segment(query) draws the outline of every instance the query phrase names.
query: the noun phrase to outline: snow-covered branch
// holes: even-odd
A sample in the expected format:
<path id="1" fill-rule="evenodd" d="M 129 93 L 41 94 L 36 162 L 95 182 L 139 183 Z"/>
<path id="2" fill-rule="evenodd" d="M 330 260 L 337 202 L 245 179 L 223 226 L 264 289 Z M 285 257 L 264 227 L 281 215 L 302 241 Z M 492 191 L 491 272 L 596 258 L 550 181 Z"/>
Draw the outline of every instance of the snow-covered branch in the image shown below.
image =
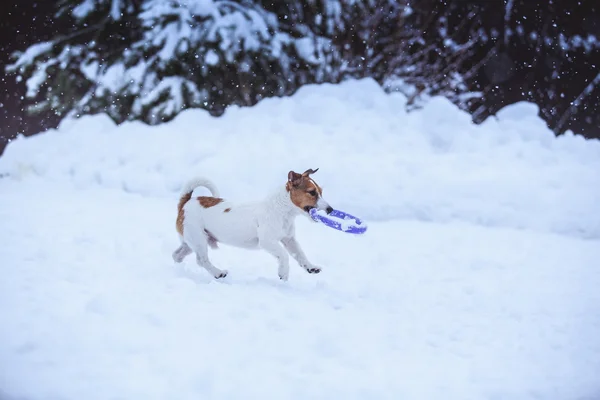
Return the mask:
<path id="1" fill-rule="evenodd" d="M 574 114 L 584 101 L 595 91 L 600 91 L 600 72 L 583 90 L 571 104 L 563 114 L 556 125 L 554 129 L 555 133 L 560 133 L 572 114 Z"/>
<path id="2" fill-rule="evenodd" d="M 594 32 L 582 30 L 568 31 L 556 23 L 556 15 L 545 12 L 526 18 L 527 7 L 514 0 L 495 2 L 427 2 L 403 0 L 57 0 L 56 22 L 70 28 L 45 42 L 34 44 L 15 55 L 6 71 L 26 80 L 28 98 L 36 110 L 47 110 L 78 115 L 106 112 L 116 121 L 140 120 L 153 124 L 169 120 L 186 108 L 204 108 L 214 115 L 221 115 L 229 104 L 251 106 L 265 97 L 289 95 L 306 83 L 337 82 L 347 78 L 372 77 L 388 89 L 399 88 L 411 97 L 410 106 L 417 106 L 420 99 L 433 95 L 443 95 L 462 108 L 471 112 L 478 123 L 495 112 L 490 102 L 503 102 L 502 85 L 516 84 L 523 99 L 546 98 L 551 105 L 541 109 L 541 113 L 555 122 L 557 109 L 568 108 L 556 105 L 556 99 L 574 98 L 573 104 L 560 116 L 556 129 L 560 130 L 588 104 L 598 78 L 579 95 L 563 84 L 575 56 L 585 64 L 589 54 L 600 53 L 600 41 Z M 555 2 L 547 7 L 552 10 L 560 8 Z M 513 83 L 518 75 L 522 81 Z"/>
<path id="3" fill-rule="evenodd" d="M 514 4 L 514 0 L 504 0 L 506 1 L 504 18 L 504 45 L 508 45 L 510 38 L 511 34 L 510 23 L 511 19 L 511 15 L 513 8 Z"/>

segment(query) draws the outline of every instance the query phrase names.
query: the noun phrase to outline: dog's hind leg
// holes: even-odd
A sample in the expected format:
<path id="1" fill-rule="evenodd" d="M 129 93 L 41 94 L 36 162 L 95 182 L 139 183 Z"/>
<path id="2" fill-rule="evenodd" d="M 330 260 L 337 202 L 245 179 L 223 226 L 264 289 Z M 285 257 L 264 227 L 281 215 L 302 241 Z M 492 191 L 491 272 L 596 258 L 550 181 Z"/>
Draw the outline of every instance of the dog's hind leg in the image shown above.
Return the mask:
<path id="1" fill-rule="evenodd" d="M 186 235 L 186 241 L 191 249 L 196 253 L 196 260 L 199 266 L 200 266 L 207 270 L 214 278 L 218 279 L 226 277 L 229 271 L 219 269 L 213 265 L 208 257 L 208 236 L 203 232 L 191 232 Z"/>
<path id="2" fill-rule="evenodd" d="M 181 263 L 185 257 L 192 253 L 192 250 L 182 238 L 180 247 L 175 250 L 172 255 L 173 259 L 176 263 Z"/>
<path id="3" fill-rule="evenodd" d="M 207 242 L 209 247 L 215 250 L 218 249 L 218 242 L 217 240 L 209 231 L 205 230 L 205 232 L 207 236 Z"/>

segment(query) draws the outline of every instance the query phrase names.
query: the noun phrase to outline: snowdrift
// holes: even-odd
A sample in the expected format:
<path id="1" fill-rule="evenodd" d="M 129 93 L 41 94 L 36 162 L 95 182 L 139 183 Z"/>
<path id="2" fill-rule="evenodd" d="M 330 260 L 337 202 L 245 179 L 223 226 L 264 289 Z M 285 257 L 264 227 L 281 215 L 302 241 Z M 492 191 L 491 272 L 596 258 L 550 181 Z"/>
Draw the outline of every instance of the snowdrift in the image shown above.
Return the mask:
<path id="1" fill-rule="evenodd" d="M 326 198 L 335 206 L 371 221 L 397 219 L 444 222 L 461 221 L 482 225 L 547 231 L 587 238 L 600 238 L 600 142 L 570 135 L 556 138 L 537 115 L 537 106 L 522 102 L 505 108 L 497 116 L 478 126 L 471 124 L 469 116 L 443 98 L 434 98 L 422 110 L 409 113 L 404 112 L 406 100 L 402 94 L 387 94 L 371 79 L 347 81 L 337 85 L 307 85 L 291 97 L 265 99 L 253 108 L 232 107 L 218 119 L 201 110 L 186 110 L 170 123 L 154 127 L 135 122 L 116 127 L 104 114 L 66 121 L 57 129 L 11 142 L 0 159 L 0 173 L 7 173 L 17 179 L 26 179 L 33 174 L 52 181 L 69 181 L 80 187 L 104 186 L 152 196 L 174 196 L 184 182 L 194 175 L 204 175 L 215 181 L 224 196 L 236 200 L 258 199 L 284 181 L 288 171 L 319 167 L 318 180 L 324 187 Z"/>
<path id="2" fill-rule="evenodd" d="M 185 111 L 173 122 L 153 127 L 134 122 L 117 127 L 103 115 L 66 121 L 58 129 L 12 142 L 0 160 L 0 173 L 9 173 L 0 183 L 0 398 L 36 400 L 177 399 L 323 399 L 565 400 L 598 398 L 600 362 L 600 250 L 599 241 L 581 238 L 600 238 L 600 143 L 571 136 L 554 138 L 529 103 L 511 106 L 481 126 L 472 125 L 468 116 L 443 99 L 434 99 L 421 111 L 406 114 L 402 95 L 387 95 L 370 79 L 336 85 L 307 86 L 290 98 L 265 100 L 253 108 L 232 108 L 220 119 L 198 110 Z M 285 181 L 288 170 L 320 167 L 316 177 L 331 205 L 366 219 L 370 226 L 367 235 L 350 235 L 298 218 L 297 232 L 307 256 L 324 272 L 309 276 L 291 260 L 289 282 L 280 281 L 271 255 L 223 246 L 210 254 L 215 265 L 231 273 L 217 282 L 196 265 L 193 255 L 176 266 L 170 256 L 179 243 L 174 227 L 178 191 L 193 175 L 206 175 L 215 181 L 222 194 L 234 200 L 259 199 Z"/>

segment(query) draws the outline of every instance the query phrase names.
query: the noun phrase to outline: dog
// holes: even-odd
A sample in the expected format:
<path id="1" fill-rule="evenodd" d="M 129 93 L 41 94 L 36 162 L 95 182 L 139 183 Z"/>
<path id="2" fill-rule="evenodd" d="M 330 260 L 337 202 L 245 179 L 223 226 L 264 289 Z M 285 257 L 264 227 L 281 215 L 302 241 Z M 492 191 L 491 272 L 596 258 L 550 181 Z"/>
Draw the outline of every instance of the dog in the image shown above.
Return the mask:
<path id="1" fill-rule="evenodd" d="M 179 200 L 176 227 L 181 245 L 171 254 L 175 263 L 181 263 L 185 257 L 195 252 L 197 264 L 205 269 L 216 279 L 227 277 L 228 271 L 219 269 L 212 264 L 208 256 L 208 248 L 217 249 L 219 243 L 247 249 L 261 249 L 272 255 L 278 261 L 278 275 L 281 280 L 287 281 L 289 277 L 289 254 L 293 257 L 300 266 L 310 274 L 321 273 L 321 268 L 312 264 L 307 258 L 295 236 L 295 217 L 304 215 L 314 222 L 309 214 L 311 209 L 323 210 L 328 214 L 334 210 L 323 198 L 322 188 L 309 176 L 319 171 L 310 169 L 301 174 L 289 170 L 287 182 L 262 201 L 236 205 L 222 199 L 214 183 L 204 178 L 193 179 L 185 185 Z M 201 196 L 192 199 L 192 192 L 199 187 L 205 187 L 210 191 L 212 196 Z"/>

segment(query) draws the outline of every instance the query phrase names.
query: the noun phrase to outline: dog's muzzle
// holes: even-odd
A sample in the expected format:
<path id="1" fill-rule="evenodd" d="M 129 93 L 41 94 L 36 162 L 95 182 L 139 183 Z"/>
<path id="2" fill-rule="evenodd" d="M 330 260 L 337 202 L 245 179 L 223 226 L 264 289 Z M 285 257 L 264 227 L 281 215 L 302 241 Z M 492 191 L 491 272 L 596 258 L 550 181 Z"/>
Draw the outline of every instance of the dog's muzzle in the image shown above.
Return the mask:
<path id="1" fill-rule="evenodd" d="M 319 198 L 316 205 L 316 208 L 320 210 L 324 210 L 327 214 L 330 214 L 333 210 L 333 209 L 329 204 L 328 202 L 321 198 Z"/>
<path id="2" fill-rule="evenodd" d="M 309 213 L 311 209 L 314 209 L 318 207 L 312 206 L 306 206 L 305 208 L 304 206 L 304 211 L 308 213 Z M 330 214 L 333 210 L 333 208 L 332 207 L 328 205 L 325 210 L 327 214 Z"/>

